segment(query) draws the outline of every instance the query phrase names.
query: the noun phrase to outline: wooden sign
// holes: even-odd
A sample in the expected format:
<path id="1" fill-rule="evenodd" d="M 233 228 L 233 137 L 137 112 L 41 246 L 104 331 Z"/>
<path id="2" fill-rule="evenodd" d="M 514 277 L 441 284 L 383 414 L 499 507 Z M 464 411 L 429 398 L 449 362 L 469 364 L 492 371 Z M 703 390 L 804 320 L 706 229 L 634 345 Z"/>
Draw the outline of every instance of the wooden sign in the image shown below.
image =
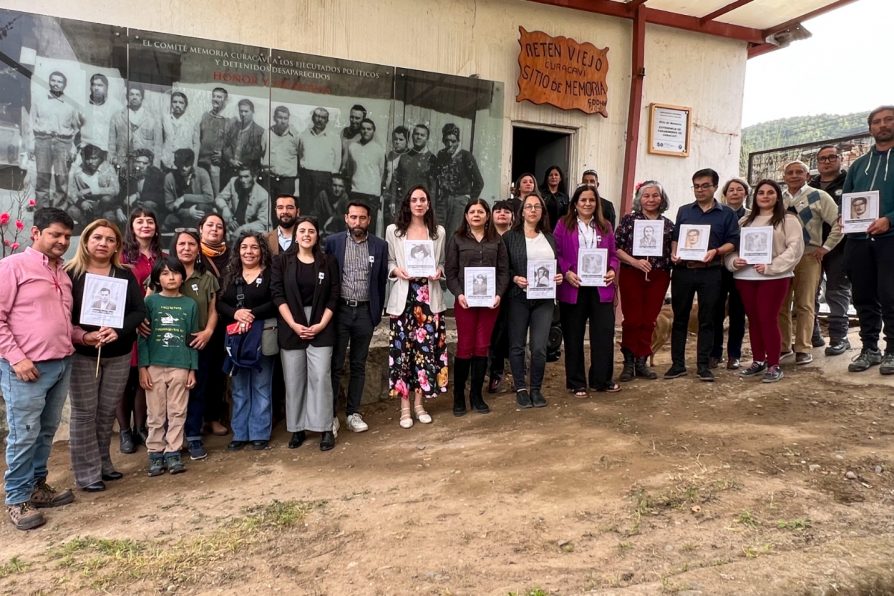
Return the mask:
<path id="1" fill-rule="evenodd" d="M 607 48 L 600 49 L 589 43 L 579 43 L 572 39 L 564 37 L 552 37 L 541 31 L 529 32 L 519 26 L 519 36 L 520 51 L 518 57 L 520 70 L 517 82 L 519 91 L 515 101 L 520 102 L 526 100 L 536 104 L 549 104 L 565 110 L 577 109 L 589 114 L 598 113 L 607 118 L 607 85 L 606 80 L 608 68 Z"/>

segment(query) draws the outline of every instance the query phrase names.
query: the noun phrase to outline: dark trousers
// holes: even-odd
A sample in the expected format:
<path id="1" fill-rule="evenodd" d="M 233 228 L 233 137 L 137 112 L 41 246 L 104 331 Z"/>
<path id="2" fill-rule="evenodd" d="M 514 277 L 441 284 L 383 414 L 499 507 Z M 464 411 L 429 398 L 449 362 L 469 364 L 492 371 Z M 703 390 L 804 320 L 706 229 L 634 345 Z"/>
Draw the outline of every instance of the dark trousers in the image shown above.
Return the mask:
<path id="1" fill-rule="evenodd" d="M 554 309 L 554 300 L 529 300 L 523 293 L 509 298 L 509 343 L 510 349 L 509 358 L 515 389 L 541 389 L 543 381 L 546 361 L 546 350 Z M 526 385 L 525 347 L 530 340 L 531 363 L 530 372 L 530 382 Z"/>
<path id="2" fill-rule="evenodd" d="M 780 361 L 781 332 L 778 321 L 778 314 L 788 292 L 791 278 L 763 280 L 736 280 L 736 284 L 748 315 L 749 335 L 754 362 L 764 362 L 769 366 L 777 366 Z"/>
<path id="3" fill-rule="evenodd" d="M 271 207 L 275 206 L 276 198 L 281 195 L 296 195 L 296 183 L 297 177 L 292 177 L 280 176 L 272 173 L 266 174 L 266 185 L 268 189 L 272 203 Z"/>
<path id="4" fill-rule="evenodd" d="M 306 215 L 318 217 L 322 216 L 323 214 L 315 212 L 314 205 L 317 197 L 321 191 L 330 191 L 332 184 L 332 173 L 323 171 L 307 170 L 299 170 L 299 208 L 301 215 Z"/>
<path id="5" fill-rule="evenodd" d="M 581 287 L 578 291 L 577 304 L 572 304 L 563 302 L 559 302 L 563 337 L 565 348 L 565 364 L 566 386 L 574 390 L 584 389 L 588 386 L 598 391 L 608 389 L 612 384 L 615 316 L 613 302 L 601 302 L 597 287 Z M 588 322 L 589 324 L 590 354 L 589 374 L 585 377 L 584 339 Z"/>
<path id="6" fill-rule="evenodd" d="M 340 302 L 336 316 L 337 336 L 333 352 L 332 373 L 333 400 L 337 402 L 346 354 L 349 359 L 349 379 L 346 397 L 347 401 L 346 416 L 358 413 L 365 385 L 366 365 L 374 329 L 370 315 L 368 302 L 352 307 Z M 337 406 L 332 410 L 337 412 Z"/>
<path id="7" fill-rule="evenodd" d="M 35 195 L 39 207 L 65 207 L 68 190 L 68 179 L 72 142 L 71 138 L 64 138 L 36 135 L 34 142 L 34 152 L 36 164 Z M 50 201 L 50 191 L 51 181 L 54 182 L 52 201 Z"/>
<path id="8" fill-rule="evenodd" d="M 849 327 L 847 311 L 851 300 L 851 284 L 847 274 L 845 251 L 846 245 L 840 245 L 824 256 L 822 262 L 822 269 L 826 279 L 825 292 L 825 300 L 829 308 L 828 323 L 829 337 L 833 343 L 847 337 Z M 819 334 L 818 326 L 819 300 L 819 288 L 815 306 L 816 314 L 815 334 Z"/>
<path id="9" fill-rule="evenodd" d="M 205 421 L 224 421 L 226 417 L 226 377 L 222 370 L 223 361 L 225 352 L 222 327 L 218 327 L 215 331 L 206 347 L 198 352 L 198 368 L 196 372 L 196 384 L 189 394 L 186 421 L 184 427 L 186 441 L 201 440 Z"/>
<path id="10" fill-rule="evenodd" d="M 505 361 L 509 354 L 508 331 L 508 327 L 507 323 L 509 310 L 507 302 L 501 302 L 501 307 L 491 335 L 490 346 L 490 376 L 501 375 L 504 373 Z"/>
<path id="11" fill-rule="evenodd" d="M 849 238 L 845 250 L 848 276 L 852 284 L 853 301 L 860 323 L 860 336 L 863 348 L 878 348 L 879 338 L 883 325 L 887 351 L 894 351 L 894 237 L 888 237 L 865 240 Z"/>
<path id="12" fill-rule="evenodd" d="M 673 364 L 685 367 L 685 352 L 688 333 L 688 323 L 694 297 L 698 296 L 698 318 L 699 326 L 697 346 L 697 366 L 707 367 L 713 346 L 714 330 L 713 320 L 722 282 L 721 267 L 690 269 L 684 266 L 676 266 L 673 272 L 671 286 L 674 317 L 671 346 Z"/>
<path id="13" fill-rule="evenodd" d="M 714 327 L 714 341 L 711 356 L 718 359 L 722 358 L 723 352 L 724 320 L 727 315 L 727 303 L 728 305 L 729 329 L 727 341 L 727 357 L 737 359 L 741 358 L 741 351 L 745 328 L 745 311 L 742 300 L 731 272 L 723 268 L 722 273 L 722 283 L 715 310 Z"/>

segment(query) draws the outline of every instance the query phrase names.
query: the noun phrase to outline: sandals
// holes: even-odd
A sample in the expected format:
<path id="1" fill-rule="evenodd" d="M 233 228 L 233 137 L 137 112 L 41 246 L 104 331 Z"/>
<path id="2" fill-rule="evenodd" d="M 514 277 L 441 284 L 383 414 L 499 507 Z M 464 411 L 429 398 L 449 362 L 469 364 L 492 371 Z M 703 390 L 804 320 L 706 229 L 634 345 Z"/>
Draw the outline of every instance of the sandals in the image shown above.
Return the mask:
<path id="1" fill-rule="evenodd" d="M 601 390 L 597 390 L 601 392 L 615 393 L 621 391 L 621 387 L 617 382 L 613 382 Z"/>
<path id="2" fill-rule="evenodd" d="M 420 423 L 424 424 L 428 424 L 432 422 L 431 416 L 429 415 L 421 404 L 415 406 L 414 411 L 417 419 Z"/>
<path id="3" fill-rule="evenodd" d="M 402 428 L 407 429 L 411 428 L 413 425 L 413 419 L 411 414 L 411 410 L 409 404 L 405 407 L 401 407 L 401 414 L 399 423 Z"/>
<path id="4" fill-rule="evenodd" d="M 588 393 L 586 389 L 582 388 L 578 388 L 580 389 L 576 389 L 572 390 L 573 396 L 577 398 L 584 399 L 588 397 Z"/>

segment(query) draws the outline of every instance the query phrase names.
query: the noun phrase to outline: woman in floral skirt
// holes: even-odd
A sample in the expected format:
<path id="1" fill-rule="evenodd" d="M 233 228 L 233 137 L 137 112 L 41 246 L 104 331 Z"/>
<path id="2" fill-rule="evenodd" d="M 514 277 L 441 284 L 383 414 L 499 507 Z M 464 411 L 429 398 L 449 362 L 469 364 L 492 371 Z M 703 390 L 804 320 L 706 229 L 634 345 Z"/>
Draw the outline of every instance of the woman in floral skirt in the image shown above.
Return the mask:
<path id="1" fill-rule="evenodd" d="M 399 209 L 395 223 L 388 226 L 385 236 L 389 249 L 389 278 L 390 290 L 386 311 L 390 316 L 390 352 L 389 356 L 390 378 L 390 395 L 401 399 L 400 427 L 409 429 L 413 426 L 413 412 L 420 423 L 427 424 L 433 420 L 423 407 L 422 398 L 431 398 L 446 391 L 448 374 L 447 363 L 445 319 L 443 313 L 446 308 L 440 283 L 444 273 L 445 244 L 445 229 L 436 225 L 429 192 L 424 186 L 416 186 L 410 190 Z M 434 265 L 430 275 L 412 274 L 407 269 L 407 245 L 416 241 L 432 241 Z M 414 393 L 414 406 L 411 414 L 410 392 Z"/>

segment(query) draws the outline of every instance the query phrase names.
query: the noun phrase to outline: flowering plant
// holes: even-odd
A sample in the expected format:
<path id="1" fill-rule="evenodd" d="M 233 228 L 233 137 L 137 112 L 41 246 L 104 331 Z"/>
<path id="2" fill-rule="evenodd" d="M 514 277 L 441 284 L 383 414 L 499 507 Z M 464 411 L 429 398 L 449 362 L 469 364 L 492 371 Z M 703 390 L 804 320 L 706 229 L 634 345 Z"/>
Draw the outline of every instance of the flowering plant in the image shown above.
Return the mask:
<path id="1" fill-rule="evenodd" d="M 27 235 L 23 233 L 25 229 L 25 223 L 23 219 L 24 213 L 33 211 L 36 206 L 36 200 L 28 197 L 28 186 L 22 190 L 12 192 L 9 202 L 9 208 L 0 212 L 0 258 L 8 256 L 17 252 L 22 248 Z"/>

